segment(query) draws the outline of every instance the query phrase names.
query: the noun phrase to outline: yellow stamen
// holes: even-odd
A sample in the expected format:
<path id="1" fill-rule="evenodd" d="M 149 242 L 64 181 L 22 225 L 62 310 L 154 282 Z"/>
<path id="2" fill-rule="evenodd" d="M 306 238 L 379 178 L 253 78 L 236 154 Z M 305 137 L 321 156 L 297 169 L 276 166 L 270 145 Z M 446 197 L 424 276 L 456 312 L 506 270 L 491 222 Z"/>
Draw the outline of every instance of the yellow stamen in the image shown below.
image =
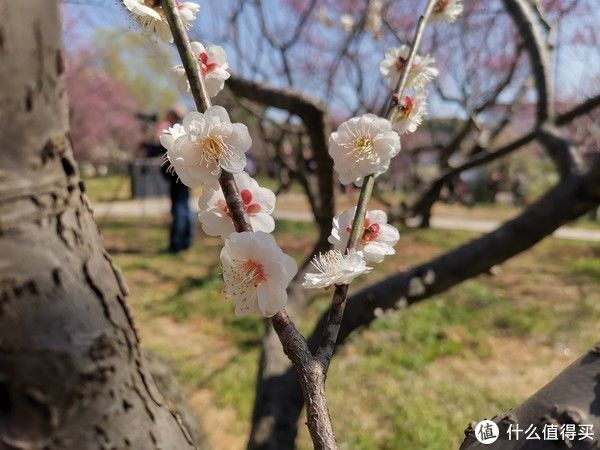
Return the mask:
<path id="1" fill-rule="evenodd" d="M 199 146 L 202 156 L 207 162 L 214 163 L 218 165 L 226 149 L 226 147 L 222 139 L 222 138 L 209 135 L 200 141 Z"/>
<path id="2" fill-rule="evenodd" d="M 369 137 L 365 136 L 360 136 L 355 138 L 353 142 L 353 148 L 352 152 L 354 156 L 358 159 L 363 159 L 368 157 L 373 151 L 373 145 L 372 141 Z"/>

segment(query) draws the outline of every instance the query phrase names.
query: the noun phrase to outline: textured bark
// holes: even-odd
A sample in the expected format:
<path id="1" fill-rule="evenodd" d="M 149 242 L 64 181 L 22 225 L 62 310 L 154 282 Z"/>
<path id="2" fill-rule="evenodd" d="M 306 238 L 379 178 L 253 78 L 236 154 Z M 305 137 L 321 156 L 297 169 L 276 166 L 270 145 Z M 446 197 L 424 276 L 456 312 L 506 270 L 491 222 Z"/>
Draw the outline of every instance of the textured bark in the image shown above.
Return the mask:
<path id="1" fill-rule="evenodd" d="M 493 418 L 500 428 L 500 437 L 494 444 L 481 444 L 475 438 L 473 428 L 469 426 L 465 431 L 466 437 L 460 448 L 464 450 L 484 449 L 499 450 L 556 450 L 569 448 L 579 450 L 598 449 L 600 445 L 598 431 L 600 427 L 600 342 L 596 346 L 562 372 L 557 377 L 515 409 L 505 414 Z M 526 440 L 521 432 L 518 440 L 508 440 L 508 429 L 511 424 L 526 430 L 531 424 L 536 428 L 538 436 L 543 436 L 542 431 L 546 423 L 558 426 L 573 424 L 576 428 L 580 425 L 593 425 L 594 439 L 568 441 Z"/>
<path id="2" fill-rule="evenodd" d="M 314 450 L 337 450 L 337 445 L 331 422 L 326 400 L 325 389 L 325 382 L 326 374 L 322 366 L 309 349 L 305 340 L 297 331 L 284 310 L 273 316 L 272 321 L 273 328 L 277 334 L 282 344 L 283 350 L 292 363 L 298 375 L 298 380 L 301 386 L 307 415 L 307 425 L 313 445 Z"/>
<path id="3" fill-rule="evenodd" d="M 104 249 L 73 160 L 68 134 L 67 114 L 57 1 L 43 0 L 14 1 L 0 0 L 0 109 L 4 116 L 0 126 L 0 145 L 3 157 L 0 161 L 0 449 L 190 449 L 194 446 L 179 417 L 169 409 L 146 370 L 132 318 L 126 302 L 127 288 L 120 273 Z"/>
<path id="4" fill-rule="evenodd" d="M 146 362 L 147 369 L 150 373 L 158 388 L 167 403 L 169 408 L 176 412 L 180 416 L 183 423 L 189 432 L 195 445 L 198 450 L 209 450 L 205 432 L 201 424 L 200 419 L 195 411 L 187 400 L 186 393 L 179 384 L 173 381 L 176 379 L 176 369 L 170 362 L 154 352 L 146 350 L 142 352 Z"/>

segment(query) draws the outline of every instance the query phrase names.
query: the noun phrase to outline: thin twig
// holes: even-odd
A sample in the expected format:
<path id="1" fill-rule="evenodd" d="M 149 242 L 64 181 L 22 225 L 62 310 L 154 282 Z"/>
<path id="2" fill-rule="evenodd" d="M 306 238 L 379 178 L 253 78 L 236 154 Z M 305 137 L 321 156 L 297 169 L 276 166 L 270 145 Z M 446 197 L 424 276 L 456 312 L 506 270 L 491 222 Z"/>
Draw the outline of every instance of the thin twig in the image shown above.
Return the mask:
<path id="1" fill-rule="evenodd" d="M 336 285 L 332 300 L 332 304 L 329 313 L 328 321 L 323 333 L 319 346 L 316 353 L 316 358 L 321 365 L 324 374 L 326 375 L 334 350 L 338 334 L 342 321 L 346 303 L 348 289 L 348 285 Z M 374 187 L 374 175 L 370 175 L 364 178 L 363 184 L 357 204 L 357 208 L 350 234 L 346 250 L 351 250 L 355 248 L 362 237 L 362 233 L 364 230 L 364 222 L 368 204 L 370 198 Z"/>
<path id="2" fill-rule="evenodd" d="M 396 94 L 399 99 L 401 98 L 408 78 L 410 68 L 412 65 L 419 48 L 426 25 L 436 3 L 436 0 L 429 0 L 427 4 L 424 12 L 419 18 L 407 59 L 404 64 L 403 69 L 393 92 Z M 394 95 L 392 95 L 389 100 L 385 116 L 390 116 L 394 106 Z"/>
<path id="3" fill-rule="evenodd" d="M 328 370 L 342 322 L 347 299 L 348 285 L 336 285 L 327 319 L 320 342 L 315 354 L 325 376 Z M 364 178 L 353 221 L 346 250 L 351 250 L 355 248 L 364 233 L 364 222 L 368 204 L 373 191 L 375 176 L 369 175 Z M 437 0 L 429 0 L 423 14 L 419 19 L 409 53 L 394 91 L 400 98 L 408 78 L 408 73 L 417 52 L 429 17 Z M 394 105 L 392 94 L 387 108 L 386 117 L 390 118 Z"/>
<path id="4" fill-rule="evenodd" d="M 297 329 L 284 309 L 271 318 L 273 326 L 282 344 L 284 351 L 295 367 L 298 372 L 302 387 L 307 408 L 307 423 L 315 449 L 322 450 L 336 450 L 337 446 L 327 406 L 324 387 L 324 374 L 312 355 L 304 338 Z M 196 105 L 199 111 L 204 112 L 212 105 L 206 90 L 203 78 L 199 69 L 198 62 L 192 50 L 185 26 L 180 17 L 175 0 L 162 0 L 162 5 L 185 70 Z M 231 212 L 232 218 L 236 231 L 252 231 L 244 205 L 232 174 L 223 169 L 219 181 L 227 206 Z"/>

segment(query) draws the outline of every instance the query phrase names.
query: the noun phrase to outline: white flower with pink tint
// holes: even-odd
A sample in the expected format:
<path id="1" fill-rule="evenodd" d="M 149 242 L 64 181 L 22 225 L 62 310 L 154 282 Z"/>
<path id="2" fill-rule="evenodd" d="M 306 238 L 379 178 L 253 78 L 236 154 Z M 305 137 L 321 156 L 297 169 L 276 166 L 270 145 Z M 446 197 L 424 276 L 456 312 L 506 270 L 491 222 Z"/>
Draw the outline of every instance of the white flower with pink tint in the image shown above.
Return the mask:
<path id="1" fill-rule="evenodd" d="M 342 14 L 339 19 L 340 25 L 343 31 L 346 32 L 351 32 L 355 25 L 355 21 L 354 17 L 350 14 L 345 13 L 347 14 Z"/>
<path id="2" fill-rule="evenodd" d="M 442 21 L 446 22 L 451 23 L 455 22 L 458 17 L 463 11 L 463 6 L 460 0 L 437 0 L 434 6 L 431 14 L 430 19 L 432 23 L 436 23 Z"/>
<path id="3" fill-rule="evenodd" d="M 193 41 L 191 45 L 192 50 L 198 61 L 199 68 L 204 81 L 207 92 L 210 97 L 215 97 L 224 87 L 225 82 L 229 77 L 227 57 L 225 50 L 221 46 L 211 45 L 206 48 L 199 42 Z M 177 77 L 180 85 L 184 89 L 190 89 L 186 74 L 183 65 L 173 67 L 173 71 Z"/>
<path id="4" fill-rule="evenodd" d="M 378 175 L 384 172 L 388 169 L 391 160 L 400 150 L 400 139 L 398 134 L 392 130 L 392 124 L 386 119 L 380 118 L 372 114 L 367 114 L 352 118 L 341 124 L 336 132 L 331 133 L 329 140 L 329 153 L 334 161 L 334 169 L 338 175 L 340 182 L 345 185 L 352 183 L 360 184 L 365 176 L 373 174 Z"/>
<path id="5" fill-rule="evenodd" d="M 161 39 L 168 42 L 173 42 L 172 34 L 159 0 L 123 0 L 123 4 L 128 10 L 136 22 L 146 31 L 158 34 Z M 190 22 L 195 19 L 200 6 L 193 2 L 185 2 L 176 4 L 185 26 L 189 26 Z"/>
<path id="6" fill-rule="evenodd" d="M 408 58 L 410 47 L 405 44 L 398 48 L 391 48 L 386 51 L 384 59 L 380 65 L 380 71 L 383 77 L 388 80 L 389 86 L 393 89 L 395 89 Z M 435 60 L 428 55 L 422 56 L 417 54 L 414 58 L 413 62 L 409 70 L 405 87 L 409 88 L 414 87 L 421 87 L 436 77 L 439 72 L 433 65 Z"/>
<path id="7" fill-rule="evenodd" d="M 226 240 L 220 255 L 226 292 L 235 302 L 235 315 L 240 316 L 257 312 L 266 317 L 271 317 L 284 308 L 287 302 L 287 288 L 297 271 L 297 266 L 294 259 L 284 253 L 277 245 L 272 235 L 260 231 L 250 232 L 232 233 Z"/>
<path id="8" fill-rule="evenodd" d="M 178 2 L 177 6 L 180 15 L 185 25 L 189 27 L 191 23 L 196 19 L 196 16 L 200 8 L 200 5 L 194 2 L 185 1 L 183 2 Z"/>
<path id="9" fill-rule="evenodd" d="M 367 212 L 363 226 L 364 227 L 357 245 L 356 250 L 364 257 L 366 261 L 377 263 L 382 262 L 385 256 L 395 254 L 394 248 L 400 237 L 397 229 L 387 223 L 387 216 L 385 212 L 380 210 L 372 210 Z M 344 251 L 348 243 L 349 238 L 356 211 L 356 207 L 352 207 L 337 215 L 333 220 L 333 227 L 328 240 L 333 245 L 336 250 Z"/>
<path id="10" fill-rule="evenodd" d="M 355 251 L 351 251 L 345 254 L 338 250 L 331 250 L 316 255 L 311 262 L 317 272 L 312 272 L 306 273 L 302 285 L 305 288 L 327 288 L 334 285 L 342 285 L 351 283 L 355 278 L 372 270 L 366 263 L 362 256 Z"/>
<path id="11" fill-rule="evenodd" d="M 394 130 L 400 134 L 415 132 L 420 124 L 422 123 L 424 115 L 426 114 L 427 105 L 426 101 L 427 95 L 424 90 L 419 90 L 415 93 L 410 95 L 404 95 L 393 108 L 391 117 L 390 119 Z"/>
<path id="12" fill-rule="evenodd" d="M 243 201 L 243 205 L 254 231 L 272 232 L 275 227 L 275 221 L 271 215 L 275 207 L 276 198 L 274 193 L 269 189 L 260 187 L 258 183 L 244 172 L 233 175 Z M 198 216 L 204 232 L 211 236 L 220 236 L 224 239 L 235 231 L 234 225 L 221 188 L 214 189 L 206 187 L 199 199 L 200 212 Z"/>
<path id="13" fill-rule="evenodd" d="M 371 0 L 368 2 L 367 15 L 365 26 L 365 30 L 371 33 L 375 40 L 381 38 L 382 18 L 382 10 L 383 4 L 381 0 Z"/>
<path id="14" fill-rule="evenodd" d="M 162 134 L 160 138 L 161 144 L 167 149 L 167 158 L 170 163 L 183 183 L 191 187 L 200 185 L 209 186 L 216 186 L 222 170 L 234 173 L 242 172 L 246 164 L 246 151 L 251 147 L 251 140 L 247 127 L 243 124 L 231 122 L 226 110 L 220 106 L 210 106 L 205 113 L 193 112 L 188 113 L 183 120 L 183 125 L 177 128 L 177 133 L 173 134 L 173 127 Z"/>

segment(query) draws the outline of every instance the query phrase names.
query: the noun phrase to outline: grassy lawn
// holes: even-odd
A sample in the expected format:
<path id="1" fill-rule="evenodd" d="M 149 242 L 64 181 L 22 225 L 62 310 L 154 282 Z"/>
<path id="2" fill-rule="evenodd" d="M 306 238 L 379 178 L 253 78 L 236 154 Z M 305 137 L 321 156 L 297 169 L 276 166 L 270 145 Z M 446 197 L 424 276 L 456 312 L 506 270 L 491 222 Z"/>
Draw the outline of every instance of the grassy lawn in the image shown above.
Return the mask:
<path id="1" fill-rule="evenodd" d="M 108 175 L 106 176 L 99 176 L 83 179 L 85 186 L 86 192 L 90 199 L 93 203 L 102 202 L 106 202 L 118 200 L 127 200 L 131 199 L 131 186 L 128 175 Z"/>
<path id="2" fill-rule="evenodd" d="M 512 406 L 538 389 L 597 339 L 600 332 L 600 245 L 550 239 L 499 268 L 493 276 L 481 276 L 407 310 L 382 316 L 370 328 L 358 331 L 338 353 L 331 367 L 328 384 L 331 412 L 341 449 L 443 449 L 457 448 L 467 422 L 491 416 Z M 167 240 L 166 222 L 159 220 L 132 220 L 103 223 L 102 230 L 106 246 L 124 271 L 132 293 L 130 299 L 144 344 L 172 360 L 194 406 L 198 411 L 214 448 L 243 449 L 247 437 L 252 405 L 262 323 L 258 317 L 235 319 L 231 302 L 223 297 L 218 258 L 221 241 L 198 234 L 193 250 L 177 256 L 160 253 Z M 474 236 L 468 233 L 431 230 L 403 232 L 397 255 L 388 259 L 352 289 L 429 258 Z M 311 224 L 278 223 L 277 239 L 284 249 L 301 261 L 315 234 Z M 327 294 L 315 299 L 299 326 L 306 332 L 327 303 Z M 312 448 L 305 427 L 300 424 L 300 450 Z"/>

